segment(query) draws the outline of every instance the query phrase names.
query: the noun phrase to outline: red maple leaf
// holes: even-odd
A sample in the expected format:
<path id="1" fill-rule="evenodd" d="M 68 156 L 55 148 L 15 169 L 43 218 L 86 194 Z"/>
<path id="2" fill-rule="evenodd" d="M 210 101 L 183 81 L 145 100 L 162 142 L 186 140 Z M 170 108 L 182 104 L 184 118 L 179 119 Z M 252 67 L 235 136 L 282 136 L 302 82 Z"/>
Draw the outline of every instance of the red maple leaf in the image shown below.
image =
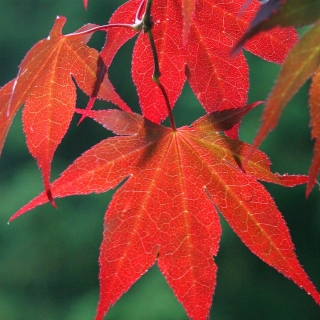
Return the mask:
<path id="1" fill-rule="evenodd" d="M 86 94 L 90 95 L 94 92 L 99 65 L 99 54 L 95 49 L 89 48 L 86 44 L 89 40 L 92 33 L 86 34 L 80 32 L 93 28 L 92 24 L 83 27 L 73 34 L 67 36 L 61 35 L 62 28 L 66 21 L 65 17 L 57 17 L 54 26 L 47 39 L 41 40 L 27 54 L 20 66 L 17 78 L 2 87 L 0 91 L 0 153 L 3 147 L 4 142 L 13 119 L 19 108 L 25 103 L 25 107 L 23 111 L 23 120 L 24 130 L 29 151 L 33 155 L 42 171 L 46 191 L 51 201 L 50 186 L 50 172 L 51 162 L 55 151 L 68 129 L 75 109 L 76 95 L 76 88 L 71 76 L 75 79 L 78 85 Z M 115 91 L 106 75 L 103 82 L 100 84 L 98 97 L 112 102 L 125 110 L 131 110 L 121 99 Z"/>
<path id="2" fill-rule="evenodd" d="M 239 12 L 244 4 L 244 0 L 232 1 L 200 0 L 195 2 L 171 0 L 154 0 L 152 13 L 154 22 L 153 33 L 158 54 L 161 73 L 161 81 L 167 91 L 170 103 L 173 107 L 182 90 L 184 83 L 188 80 L 195 94 L 204 108 L 208 112 L 236 107 L 245 104 L 247 100 L 248 85 L 248 67 L 244 57 L 241 53 L 235 58 L 230 57 L 230 51 L 237 41 L 245 31 L 260 6 L 259 1 L 253 1 L 240 17 Z M 165 119 L 168 113 L 165 105 L 163 96 L 156 84 L 152 81 L 153 59 L 147 34 L 140 33 L 135 45 L 132 63 L 132 73 L 134 82 L 137 88 L 141 106 L 144 116 L 154 122 L 158 123 Z M 283 61 L 286 54 L 297 38 L 294 29 L 284 30 L 277 29 L 259 35 L 246 44 L 245 49 L 267 60 L 279 63 Z M 111 64 L 113 58 L 119 48 L 136 33 L 125 29 L 115 28 L 109 30 L 104 48 L 101 53 L 107 67 Z M 110 23 L 132 23 L 141 4 L 141 0 L 130 0 L 118 8 L 110 20 Z"/>
<path id="3" fill-rule="evenodd" d="M 55 198 L 79 194 L 100 193 L 115 187 L 125 179 L 124 185 L 119 188 L 113 197 L 105 216 L 103 240 L 100 253 L 100 299 L 96 320 L 101 320 L 110 307 L 143 274 L 156 262 L 178 299 L 183 305 L 189 317 L 193 319 L 207 319 L 216 282 L 217 267 L 212 257 L 217 254 L 221 231 L 217 209 L 222 213 L 233 229 L 253 253 L 304 289 L 320 304 L 320 296 L 297 260 L 287 226 L 270 195 L 256 179 L 286 186 L 292 186 L 307 182 L 307 176 L 294 176 L 273 174 L 269 168 L 270 162 L 262 152 L 256 151 L 242 172 L 239 164 L 251 146 L 239 141 L 228 138 L 219 132 L 231 129 L 252 106 L 212 113 L 199 119 L 189 127 L 182 127 L 176 131 L 153 123 L 136 114 L 113 110 L 91 111 L 88 115 L 119 136 L 102 141 L 86 152 L 71 164 L 52 185 L 52 193 Z M 11 220 L 31 209 L 48 201 L 45 191 L 18 211 Z"/>
<path id="4" fill-rule="evenodd" d="M 63 36 L 61 32 L 65 19 L 58 17 L 48 39 L 41 40 L 27 55 L 20 67 L 18 77 L 0 90 L 0 145 L 1 149 L 16 110 L 25 102 L 23 121 L 29 150 L 36 159 L 44 177 L 45 191 L 17 212 L 11 220 L 39 205 L 60 197 L 73 195 L 104 192 L 125 181 L 115 194 L 106 213 L 104 235 L 100 256 L 100 299 L 96 319 L 101 320 L 112 304 L 149 268 L 157 261 L 160 269 L 190 317 L 198 320 L 207 319 L 216 282 L 216 266 L 212 257 L 217 254 L 221 231 L 217 210 L 221 212 L 234 230 L 254 254 L 302 287 L 320 304 L 320 296 L 297 260 L 287 227 L 271 196 L 257 180 L 292 186 L 307 182 L 307 177 L 272 174 L 268 157 L 256 149 L 246 165 L 240 164 L 250 148 L 247 144 L 225 136 L 221 131 L 236 137 L 235 131 L 242 116 L 254 106 L 238 107 L 246 104 L 248 88 L 248 68 L 244 57 L 241 53 L 235 58 L 230 57 L 230 50 L 247 27 L 259 6 L 259 1 L 252 1 L 242 16 L 237 15 L 245 1 L 200 0 L 196 1 L 154 0 L 152 8 L 153 22 L 152 33 L 159 62 L 164 92 L 152 80 L 155 56 L 151 48 L 150 33 L 139 33 L 133 53 L 132 72 L 144 117 L 131 113 L 112 110 L 94 112 L 89 110 L 97 97 L 109 100 L 125 110 L 130 110 L 115 92 L 106 74 L 115 54 L 126 41 L 143 29 L 143 10 L 146 1 L 132 0 L 119 7 L 111 19 L 112 28 L 89 25 L 72 34 Z M 93 118 L 119 136 L 104 140 L 83 154 L 50 186 L 50 165 L 54 152 L 67 130 L 75 109 L 75 87 L 72 75 L 81 89 L 91 97 L 86 111 L 77 111 Z M 165 102 L 167 92 L 169 103 L 173 108 L 186 79 L 208 114 L 187 127 L 171 129 L 158 124 L 167 117 L 170 108 Z M 260 35 L 247 43 L 246 49 L 271 61 L 282 62 L 285 55 L 296 39 L 295 32 L 277 30 Z M 100 54 L 86 45 L 93 31 L 108 29 L 106 44 Z M 130 25 L 131 29 L 122 28 L 120 24 Z"/>

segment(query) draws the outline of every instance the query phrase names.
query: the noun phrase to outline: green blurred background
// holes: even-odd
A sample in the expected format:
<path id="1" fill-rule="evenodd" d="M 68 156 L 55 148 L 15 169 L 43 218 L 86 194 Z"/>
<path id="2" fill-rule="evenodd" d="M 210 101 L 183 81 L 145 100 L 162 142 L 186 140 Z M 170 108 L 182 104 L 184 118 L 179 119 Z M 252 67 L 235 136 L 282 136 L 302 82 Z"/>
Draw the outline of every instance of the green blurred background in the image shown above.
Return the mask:
<path id="1" fill-rule="evenodd" d="M 59 210 L 46 205 L 32 211 L 8 225 L 7 221 L 12 214 L 42 190 L 41 176 L 34 161 L 27 151 L 21 123 L 20 111 L 10 131 L 0 162 L 0 320 L 26 320 L 55 319 L 78 320 L 93 319 L 98 299 L 98 256 L 102 233 L 103 216 L 113 193 L 56 200 Z M 310 297 L 287 279 L 252 255 L 228 226 L 222 217 L 223 231 L 220 251 L 216 259 L 219 268 L 217 284 L 210 319 L 320 319 L 320 309 Z M 71 32 L 88 22 L 105 24 L 114 10 L 120 5 L 122 1 L 89 0 L 89 11 L 83 9 L 82 0 L 0 0 L 0 86 L 15 77 L 18 71 L 17 66 L 34 43 L 48 35 L 56 15 L 65 15 L 68 19 L 63 33 Z M 292 189 L 267 185 L 289 226 L 299 259 L 316 286 L 320 287 L 320 216 L 319 212 L 320 198 L 317 186 L 307 201 L 305 197 L 305 186 Z M 308 83 L 287 107 L 277 128 L 269 136 L 260 148 L 271 157 L 273 172 L 286 173 L 307 173 L 312 154 L 312 144 L 308 125 L 309 119 L 307 103 Z M 153 267 L 117 302 L 105 319 L 175 319 L 180 320 L 187 319 L 185 312 L 174 296 L 157 267 Z M 84 151 L 108 135 L 107 131 L 87 120 L 77 128 L 75 119 L 68 134 L 60 146 L 53 162 L 53 179 Z M 120 50 L 110 71 L 110 77 L 118 92 L 134 110 L 138 110 L 137 98 L 130 76 L 130 57 L 134 41 L 131 41 Z M 275 80 L 279 67 L 246 53 L 251 69 L 251 79 L 250 102 L 265 99 Z M 179 125 L 191 124 L 203 111 L 187 85 L 175 109 L 175 117 Z M 251 142 L 259 126 L 259 119 L 263 107 L 259 106 L 243 120 L 241 138 L 247 142 Z M 94 36 L 91 44 L 99 49 L 103 43 L 103 33 Z M 80 99 L 77 106 L 84 107 L 88 99 Z"/>

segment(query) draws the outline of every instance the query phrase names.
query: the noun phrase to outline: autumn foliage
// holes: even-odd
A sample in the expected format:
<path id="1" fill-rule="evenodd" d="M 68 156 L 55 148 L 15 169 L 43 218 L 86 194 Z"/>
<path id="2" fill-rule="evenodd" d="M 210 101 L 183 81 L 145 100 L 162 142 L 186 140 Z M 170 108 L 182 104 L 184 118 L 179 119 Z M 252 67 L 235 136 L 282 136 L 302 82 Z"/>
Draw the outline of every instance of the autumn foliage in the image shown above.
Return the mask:
<path id="1" fill-rule="evenodd" d="M 105 215 L 103 240 L 100 251 L 100 297 L 96 319 L 101 320 L 109 309 L 138 278 L 156 263 L 191 319 L 207 320 L 215 288 L 217 268 L 214 259 L 218 252 L 221 230 L 218 211 L 222 214 L 242 241 L 254 254 L 305 290 L 320 306 L 320 295 L 297 260 L 287 226 L 272 197 L 259 180 L 289 187 L 307 183 L 307 195 L 315 183 L 320 164 L 319 141 L 316 142 L 314 159 L 310 171 L 310 176 L 272 174 L 268 157 L 256 148 L 276 123 L 284 106 L 307 78 L 316 70 L 319 63 L 318 51 L 309 59 L 319 33 L 317 23 L 299 42 L 294 28 L 280 29 L 278 25 L 287 27 L 295 24 L 279 15 L 289 12 L 290 19 L 294 19 L 290 10 L 296 1 L 272 1 L 262 5 L 257 1 L 234 0 L 228 1 L 130 0 L 116 10 L 106 26 L 88 24 L 73 33 L 65 35 L 61 32 L 67 18 L 57 17 L 48 38 L 41 40 L 29 51 L 20 65 L 17 77 L 0 89 L 0 146 L 2 150 L 9 128 L 18 109 L 23 105 L 23 126 L 29 151 L 37 162 L 43 177 L 45 191 L 15 213 L 10 221 L 39 205 L 67 196 L 106 192 L 124 182 L 114 195 Z M 284 63 L 277 83 L 267 101 L 262 126 L 252 147 L 238 139 L 238 130 L 242 117 L 262 101 L 247 105 L 249 85 L 247 64 L 241 47 L 264 59 L 277 63 Z M 114 133 L 114 137 L 103 140 L 82 154 L 52 184 L 50 178 L 51 164 L 55 151 L 68 130 L 72 117 L 76 113 L 81 122 L 88 117 Z M 115 91 L 108 77 L 108 70 L 119 49 L 133 36 L 137 36 L 132 56 L 132 79 L 136 87 L 142 115 L 134 113 Z M 171 112 L 187 80 L 207 114 L 189 126 L 177 128 Z M 316 110 L 318 105 L 319 77 L 316 72 L 310 93 L 312 137 L 319 137 L 319 114 Z M 96 31 L 106 32 L 106 43 L 100 52 L 86 45 L 92 35 Z M 76 85 L 90 98 L 86 109 L 76 109 Z M 122 110 L 92 110 L 96 99 L 109 101 Z M 172 127 L 166 127 L 161 124 L 168 116 Z M 295 68 L 291 67 L 299 60 L 308 61 Z"/>
<path id="2" fill-rule="evenodd" d="M 295 0 L 287 0 L 285 1 L 270 1 L 262 5 L 255 18 L 246 32 L 239 41 L 236 48 L 240 48 L 245 42 L 259 32 L 272 29 L 276 26 L 294 26 L 298 27 L 316 22 L 292 49 L 287 56 L 284 62 L 276 84 L 274 87 L 267 100 L 265 110 L 262 118 L 263 122 L 261 127 L 253 143 L 253 149 L 259 146 L 259 145 L 266 136 L 276 125 L 284 108 L 293 96 L 306 81 L 314 74 L 310 94 L 310 109 L 312 133 L 312 138 L 316 139 L 314 150 L 314 156 L 309 173 L 309 179 L 306 191 L 308 197 L 316 181 L 320 165 L 320 143 L 318 139 L 320 135 L 319 101 L 319 68 L 318 70 L 320 56 L 319 51 L 320 27 L 318 22 L 320 9 L 320 2 L 316 0 L 301 1 Z"/>

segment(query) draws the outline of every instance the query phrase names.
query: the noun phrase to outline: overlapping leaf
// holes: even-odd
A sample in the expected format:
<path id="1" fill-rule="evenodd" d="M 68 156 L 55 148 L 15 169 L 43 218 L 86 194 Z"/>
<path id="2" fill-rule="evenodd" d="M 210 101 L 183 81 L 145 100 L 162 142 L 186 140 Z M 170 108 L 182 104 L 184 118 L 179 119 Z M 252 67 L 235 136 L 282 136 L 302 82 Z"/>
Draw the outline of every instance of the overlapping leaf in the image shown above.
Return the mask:
<path id="1" fill-rule="evenodd" d="M 311 125 L 313 128 L 312 137 L 317 139 L 315 147 L 315 155 L 310 169 L 309 182 L 307 188 L 307 196 L 316 182 L 317 175 L 320 167 L 319 156 L 319 137 L 320 137 L 318 116 L 319 110 L 318 99 L 319 93 L 318 84 L 319 78 L 317 69 L 320 61 L 320 24 L 318 23 L 305 34 L 289 53 L 282 67 L 275 85 L 266 102 L 266 106 L 262 118 L 263 122 L 254 141 L 252 150 L 258 147 L 261 142 L 266 136 L 276 125 L 281 115 L 281 112 L 292 97 L 306 81 L 316 71 L 310 93 L 311 121 Z M 249 153 L 247 158 L 251 157 Z"/>
<path id="2" fill-rule="evenodd" d="M 72 80 L 71 75 L 76 79 L 78 85 L 86 94 L 91 95 L 94 90 L 96 82 L 99 54 L 95 49 L 89 48 L 86 44 L 92 34 L 81 34 L 81 31 L 87 30 L 94 25 L 88 25 L 78 30 L 79 34 L 75 33 L 64 37 L 61 32 L 66 19 L 62 17 L 57 17 L 53 28 L 48 38 L 37 43 L 27 54 L 20 66 L 17 78 L 6 85 L 0 90 L 0 148 L 2 149 L 6 136 L 15 114 L 24 102 L 26 104 L 23 113 L 23 125 L 28 147 L 31 153 L 36 159 L 43 175 L 45 187 L 50 198 L 50 166 L 54 152 L 67 130 L 74 112 L 76 97 L 75 86 Z M 130 110 L 114 90 L 109 80 L 106 76 L 100 87 L 98 97 L 114 103 L 125 110 Z"/>
<path id="3" fill-rule="evenodd" d="M 262 4 L 255 17 L 250 24 L 250 26 L 246 31 L 233 50 L 236 52 L 240 49 L 247 40 L 262 31 L 266 31 L 278 26 L 285 27 L 292 26 L 299 27 L 310 24 L 316 21 L 320 18 L 320 2 L 317 0 L 306 0 L 302 1 L 298 0 L 277 0 L 273 1 L 268 1 Z"/>
<path id="4" fill-rule="evenodd" d="M 221 230 L 216 208 L 221 212 L 234 230 L 253 253 L 305 289 L 320 305 L 320 296 L 297 260 L 287 227 L 272 198 L 257 179 L 291 187 L 308 181 L 306 176 L 281 176 L 270 171 L 268 157 L 256 150 L 243 172 L 239 164 L 251 146 L 236 140 L 230 139 L 219 133 L 233 127 L 252 106 L 240 108 L 210 114 L 199 119 L 190 127 L 183 127 L 175 131 L 149 121 L 136 114 L 113 110 L 89 112 L 90 116 L 119 136 L 103 140 L 79 157 L 52 185 L 52 193 L 55 198 L 81 194 L 105 192 L 126 180 L 113 197 L 105 216 L 104 235 L 100 253 L 100 300 L 96 320 L 102 320 L 109 308 L 143 274 L 156 262 L 178 299 L 183 305 L 189 317 L 198 320 L 207 319 L 216 282 L 216 267 L 213 257 L 217 254 Z M 13 215 L 12 220 L 31 209 L 48 201 L 47 196 L 43 193 Z"/>
<path id="5" fill-rule="evenodd" d="M 170 0 L 153 0 L 152 13 L 154 21 L 153 33 L 159 58 L 161 74 L 161 81 L 167 91 L 172 108 L 180 94 L 187 78 L 195 94 L 207 112 L 232 108 L 245 104 L 248 90 L 248 68 L 244 57 L 241 53 L 234 59 L 230 57 L 230 50 L 246 29 L 260 6 L 259 1 L 253 1 L 244 13 L 239 17 L 239 12 L 244 2 L 243 0 L 223 1 L 212 1 L 204 0 L 193 2 L 186 2 Z M 153 59 L 147 35 L 142 33 L 138 37 L 134 50 L 132 65 L 132 73 L 139 97 L 144 116 L 158 124 L 168 115 L 163 96 L 156 85 L 152 80 L 153 66 Z M 280 63 L 297 38 L 293 30 L 281 30 L 277 29 L 260 35 L 250 41 L 244 48 L 267 60 Z M 105 61 L 107 66 L 111 63 L 113 56 L 126 40 L 132 37 L 136 33 L 121 29 L 108 31 L 106 45 L 101 54 L 107 57 Z M 112 17 L 109 23 L 132 23 L 140 5 L 141 0 L 131 0 L 119 8 Z M 117 37 L 118 43 L 113 42 Z"/>
<path id="6" fill-rule="evenodd" d="M 263 123 L 254 141 L 252 151 L 248 154 L 247 158 L 249 158 L 254 148 L 257 148 L 262 141 L 267 135 L 277 124 L 283 109 L 293 96 L 306 81 L 315 73 L 310 92 L 310 108 L 312 132 L 312 138 L 316 139 L 314 150 L 314 155 L 309 172 L 309 180 L 306 192 L 308 197 L 316 181 L 320 167 L 320 152 L 319 139 L 320 135 L 319 110 L 319 72 L 318 67 L 320 59 L 320 27 L 318 21 L 290 51 L 283 65 L 275 86 L 272 91 L 267 100 L 266 105 L 262 118 Z M 294 0 L 287 0 L 283 1 L 269 1 L 263 4 L 248 28 L 233 50 L 235 53 L 244 45 L 247 40 L 262 31 L 269 30 L 277 26 L 295 26 L 297 27 L 315 22 L 320 19 L 320 2 L 317 0 L 308 0 L 304 1 Z"/>

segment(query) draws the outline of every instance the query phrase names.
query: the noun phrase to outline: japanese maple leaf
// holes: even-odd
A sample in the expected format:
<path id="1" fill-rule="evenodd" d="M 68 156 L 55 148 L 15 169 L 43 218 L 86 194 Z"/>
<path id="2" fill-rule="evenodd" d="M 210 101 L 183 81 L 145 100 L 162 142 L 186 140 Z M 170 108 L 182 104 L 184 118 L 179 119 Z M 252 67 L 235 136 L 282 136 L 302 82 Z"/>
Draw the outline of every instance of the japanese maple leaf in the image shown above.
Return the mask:
<path id="1" fill-rule="evenodd" d="M 102 320 L 108 310 L 130 286 L 156 262 L 160 269 L 190 318 L 197 320 L 207 320 L 216 281 L 217 266 L 213 260 L 218 251 L 221 230 L 217 209 L 221 212 L 235 232 L 254 254 L 303 288 L 320 304 L 320 296 L 297 260 L 287 226 L 270 195 L 256 179 L 286 186 L 292 186 L 306 182 L 308 177 L 273 174 L 269 168 L 270 162 L 264 154 L 257 149 L 242 171 L 239 165 L 251 146 L 225 136 L 220 131 L 230 130 L 253 105 L 212 113 L 199 119 L 190 126 L 175 130 L 153 123 L 139 115 L 115 110 L 93 111 L 88 114 L 103 126 L 119 135 L 102 141 L 87 151 L 70 165 L 52 185 L 52 195 L 57 197 L 104 192 L 125 181 L 123 185 L 116 191 L 105 215 L 103 240 L 100 252 L 100 300 L 95 320 Z M 31 209 L 48 201 L 45 191 L 18 211 L 11 220 Z"/>
<path id="2" fill-rule="evenodd" d="M 319 70 L 320 52 L 320 26 L 318 22 L 301 38 L 289 52 L 283 64 L 277 80 L 266 102 L 266 106 L 262 118 L 262 124 L 255 138 L 252 149 L 247 156 L 248 159 L 255 148 L 257 148 L 270 131 L 275 128 L 281 115 L 282 111 L 293 96 L 308 79 L 314 74 L 310 91 L 310 109 L 312 133 L 312 138 L 316 139 L 314 150 L 314 155 L 309 172 L 309 180 L 306 191 L 306 195 L 309 195 L 316 181 L 320 167 L 320 119 L 319 110 L 320 102 L 319 98 L 320 86 Z M 316 0 L 301 1 L 295 0 L 288 0 L 284 1 L 270 1 L 261 6 L 260 10 L 246 32 L 235 47 L 234 51 L 241 47 L 249 38 L 262 31 L 270 29 L 278 25 L 285 26 L 291 25 L 295 26 L 299 26 L 314 22 L 320 18 L 320 2 Z M 277 10 L 268 10 L 269 7 Z"/>
<path id="3" fill-rule="evenodd" d="M 230 57 L 231 49 L 243 34 L 260 6 L 259 1 L 253 1 L 240 17 L 239 13 L 245 0 L 222 1 L 212 0 L 186 1 L 174 0 L 154 0 L 152 4 L 152 13 L 154 24 L 152 31 L 158 55 L 161 74 L 161 82 L 166 89 L 171 106 L 173 107 L 182 90 L 184 84 L 187 79 L 192 89 L 206 111 L 222 110 L 246 104 L 247 99 L 248 85 L 248 69 L 246 61 L 242 53 L 235 58 Z M 155 123 L 160 123 L 168 114 L 162 93 L 152 79 L 154 62 L 147 34 L 140 33 L 135 45 L 132 62 L 132 76 L 138 92 L 140 103 L 144 116 Z M 283 30 L 277 29 L 257 36 L 246 44 L 245 49 L 270 61 L 281 63 L 288 51 L 296 40 L 296 34 L 293 29 Z M 108 32 L 105 46 L 101 53 L 107 67 L 109 67 L 116 52 L 127 40 L 134 36 L 136 32 L 121 28 L 112 28 Z M 141 5 L 141 0 L 130 0 L 118 8 L 110 20 L 110 24 L 115 23 L 132 23 L 135 19 Z"/>
<path id="4" fill-rule="evenodd" d="M 76 88 L 71 76 L 76 80 L 78 85 L 86 94 L 91 95 L 95 90 L 97 75 L 99 71 L 99 53 L 86 45 L 92 34 L 82 34 L 81 32 L 90 29 L 94 25 L 87 25 L 72 34 L 66 36 L 62 35 L 62 28 L 66 21 L 65 17 L 57 17 L 54 26 L 47 39 L 41 40 L 27 54 L 20 66 L 17 78 L 2 87 L 0 91 L 0 152 L 13 119 L 19 108 L 25 103 L 25 107 L 23 111 L 23 125 L 29 151 L 33 155 L 42 171 L 45 187 L 49 197 L 52 201 L 50 193 L 50 168 L 54 152 L 67 131 L 75 109 L 76 93 Z M 99 92 L 96 97 L 110 101 L 126 111 L 131 109 L 123 102 L 114 90 L 106 75 L 103 83 L 99 84 Z"/>

